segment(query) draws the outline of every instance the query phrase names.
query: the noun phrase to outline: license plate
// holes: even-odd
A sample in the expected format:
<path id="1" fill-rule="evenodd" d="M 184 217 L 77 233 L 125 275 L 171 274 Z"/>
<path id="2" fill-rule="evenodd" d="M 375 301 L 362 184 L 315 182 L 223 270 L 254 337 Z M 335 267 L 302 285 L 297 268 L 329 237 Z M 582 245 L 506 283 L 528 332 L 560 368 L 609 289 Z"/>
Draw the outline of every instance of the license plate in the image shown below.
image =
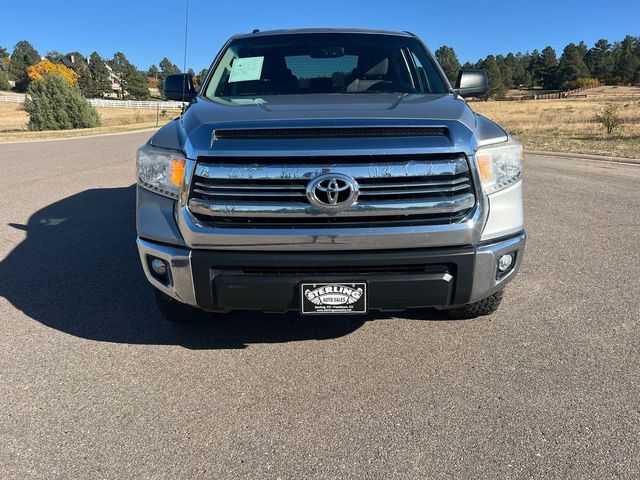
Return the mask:
<path id="1" fill-rule="evenodd" d="M 366 283 L 346 283 L 301 283 L 301 310 L 303 314 L 362 314 L 367 312 Z"/>

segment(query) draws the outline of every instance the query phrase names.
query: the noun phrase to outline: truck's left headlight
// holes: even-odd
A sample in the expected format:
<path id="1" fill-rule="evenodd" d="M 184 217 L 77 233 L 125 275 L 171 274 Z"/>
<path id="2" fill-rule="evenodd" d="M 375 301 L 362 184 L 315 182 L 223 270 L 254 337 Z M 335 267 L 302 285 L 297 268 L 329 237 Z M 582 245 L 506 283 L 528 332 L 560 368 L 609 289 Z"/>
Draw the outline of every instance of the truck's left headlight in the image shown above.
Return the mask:
<path id="1" fill-rule="evenodd" d="M 186 158 L 180 152 L 156 148 L 148 145 L 146 145 L 137 150 L 137 171 L 138 181 L 140 185 L 154 192 L 173 198 L 177 199 L 184 179 L 185 172 Z"/>
<path id="2" fill-rule="evenodd" d="M 476 154 L 476 161 L 483 189 L 486 194 L 490 194 L 504 189 L 517 182 L 522 178 L 523 164 L 523 150 L 522 145 L 515 141 L 511 140 L 505 143 L 497 145 L 484 147 L 479 148 Z"/>

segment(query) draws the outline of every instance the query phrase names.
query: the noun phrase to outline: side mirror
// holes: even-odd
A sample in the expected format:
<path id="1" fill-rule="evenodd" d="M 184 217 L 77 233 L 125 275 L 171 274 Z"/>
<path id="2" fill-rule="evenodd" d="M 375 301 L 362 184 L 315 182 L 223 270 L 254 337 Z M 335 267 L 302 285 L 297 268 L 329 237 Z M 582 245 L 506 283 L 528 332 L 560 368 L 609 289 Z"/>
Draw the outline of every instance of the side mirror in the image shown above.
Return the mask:
<path id="1" fill-rule="evenodd" d="M 489 80 L 485 70 L 479 69 L 464 69 L 459 72 L 456 84 L 455 92 L 463 97 L 481 97 L 486 95 L 490 90 Z"/>
<path id="2" fill-rule="evenodd" d="M 190 102 L 197 94 L 194 84 L 192 74 L 178 73 L 180 74 L 171 74 L 166 77 L 164 81 L 164 95 L 167 99 L 181 101 Z"/>

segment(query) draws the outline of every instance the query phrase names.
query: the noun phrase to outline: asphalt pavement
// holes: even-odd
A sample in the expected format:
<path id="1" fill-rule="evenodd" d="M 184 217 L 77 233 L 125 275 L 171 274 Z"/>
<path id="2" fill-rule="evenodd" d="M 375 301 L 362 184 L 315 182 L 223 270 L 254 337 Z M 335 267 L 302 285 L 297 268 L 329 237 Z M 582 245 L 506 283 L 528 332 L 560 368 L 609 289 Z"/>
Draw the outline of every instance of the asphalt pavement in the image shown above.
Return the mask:
<path id="1" fill-rule="evenodd" d="M 534 155 L 526 158 L 526 219 L 529 238 L 522 271 L 508 289 L 499 313 L 478 320 L 453 321 L 434 311 L 323 318 L 237 312 L 202 323 L 175 325 L 161 319 L 140 268 L 135 247 L 134 201 L 134 152 L 151 133 L 144 133 L 55 141 L 0 145 L 0 319 L 0 479 L 66 479 L 101 478 L 216 479 L 621 478 L 640 478 L 640 167 Z"/>

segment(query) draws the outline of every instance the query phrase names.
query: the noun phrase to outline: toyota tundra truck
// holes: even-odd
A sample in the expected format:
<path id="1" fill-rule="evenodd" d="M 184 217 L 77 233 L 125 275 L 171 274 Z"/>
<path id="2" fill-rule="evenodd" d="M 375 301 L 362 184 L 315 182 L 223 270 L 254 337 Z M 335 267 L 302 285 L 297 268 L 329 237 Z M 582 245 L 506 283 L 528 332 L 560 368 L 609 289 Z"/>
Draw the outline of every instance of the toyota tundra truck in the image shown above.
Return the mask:
<path id="1" fill-rule="evenodd" d="M 223 46 L 197 90 L 189 74 L 168 75 L 163 90 L 166 98 L 189 103 L 180 116 L 159 129 L 137 153 L 137 244 L 144 273 L 154 288 L 160 309 L 170 320 L 185 320 L 197 311 L 220 312 L 247 310 L 309 314 L 359 314 L 431 307 L 446 311 L 450 316 L 470 318 L 493 313 L 501 302 L 505 285 L 515 277 L 522 260 L 525 244 L 522 192 L 523 148 L 499 125 L 471 110 L 464 97 L 483 97 L 489 90 L 487 75 L 481 70 L 461 70 L 454 88 L 422 40 L 410 33 L 345 29 L 303 29 L 237 34 Z"/>

